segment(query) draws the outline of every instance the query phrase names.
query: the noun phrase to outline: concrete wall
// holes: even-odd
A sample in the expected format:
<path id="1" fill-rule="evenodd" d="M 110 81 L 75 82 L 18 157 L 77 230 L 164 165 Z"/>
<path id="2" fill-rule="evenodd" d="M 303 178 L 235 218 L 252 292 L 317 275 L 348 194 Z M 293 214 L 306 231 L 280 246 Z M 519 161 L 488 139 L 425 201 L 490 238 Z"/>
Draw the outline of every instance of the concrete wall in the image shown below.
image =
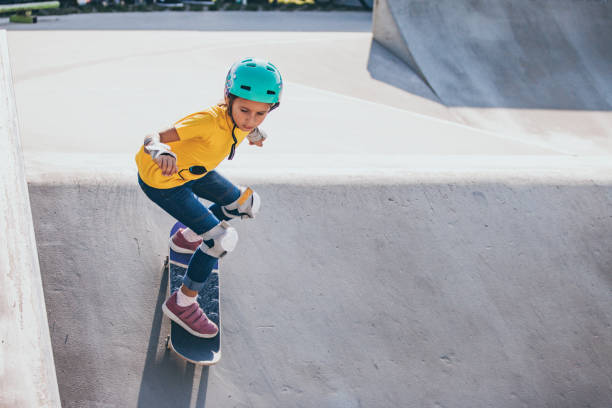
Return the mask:
<path id="1" fill-rule="evenodd" d="M 558 167 L 542 165 L 528 170 L 495 168 L 470 172 L 457 168 L 444 171 L 406 168 L 401 172 L 352 170 L 341 176 L 330 171 L 311 177 L 290 172 L 258 175 L 257 171 L 241 170 L 227 174 L 233 181 L 252 185 L 263 197 L 262 213 L 254 220 L 235 221 L 241 238 L 237 249 L 221 263 L 223 358 L 217 366 L 199 371 L 163 348 L 169 325 L 159 309 L 167 294 L 167 278 L 160 269 L 167 250 L 167 233 L 173 221 L 146 198 L 136 185 L 135 173 L 115 174 L 90 169 L 89 176 L 73 172 L 32 175 L 30 187 L 62 398 L 66 406 L 355 407 L 588 407 L 605 407 L 612 398 L 612 360 L 609 352 L 612 348 L 612 184 L 610 166 Z"/>
<path id="2" fill-rule="evenodd" d="M 592 110 L 608 111 L 612 109 L 612 81 L 609 74 L 609 62 L 612 58 L 612 46 L 608 40 L 612 35 L 612 4 L 605 1 L 547 0 L 540 1 L 520 0 L 507 1 L 491 0 L 475 1 L 453 0 L 424 1 L 418 0 L 377 0 L 374 10 L 373 37 L 409 64 L 430 86 L 443 103 L 448 106 Z"/>
<path id="3" fill-rule="evenodd" d="M 393 53 L 404 62 L 420 77 L 423 82 L 428 83 L 425 77 L 420 69 L 411 52 L 407 40 L 403 35 L 398 25 L 398 21 L 395 19 L 393 11 L 390 7 L 388 0 L 375 0 L 374 7 L 372 31 L 374 40 Z"/>
<path id="4" fill-rule="evenodd" d="M 10 65 L 5 31 L 0 30 L 0 175 L 0 272 L 0 407 L 60 407 L 60 402 L 48 326 L 37 252 L 19 134 L 19 127 L 15 105 Z"/>

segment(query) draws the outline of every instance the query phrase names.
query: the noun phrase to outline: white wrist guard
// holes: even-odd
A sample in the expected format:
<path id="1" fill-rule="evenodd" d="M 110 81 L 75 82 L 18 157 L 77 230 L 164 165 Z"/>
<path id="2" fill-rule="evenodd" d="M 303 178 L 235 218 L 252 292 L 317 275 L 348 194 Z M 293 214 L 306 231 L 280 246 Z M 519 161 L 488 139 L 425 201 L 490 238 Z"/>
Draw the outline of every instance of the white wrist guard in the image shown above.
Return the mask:
<path id="1" fill-rule="evenodd" d="M 144 148 L 151 156 L 154 160 L 158 158 L 162 155 L 170 155 L 176 159 L 176 155 L 172 152 L 171 153 L 171 149 L 168 145 L 158 142 L 156 143 L 151 143 L 147 144 Z"/>
<path id="2" fill-rule="evenodd" d="M 250 132 L 247 136 L 248 140 L 253 143 L 267 139 L 267 134 L 263 130 L 259 128 L 255 128 L 254 130 Z"/>
<path id="3" fill-rule="evenodd" d="M 172 152 L 170 146 L 160 142 L 160 137 L 159 133 L 154 133 L 145 137 L 144 142 L 144 148 L 147 153 L 151 155 L 154 160 L 163 155 L 170 155 L 176 159 L 176 155 Z"/>
<path id="4" fill-rule="evenodd" d="M 160 143 L 160 134 L 156 132 L 157 133 L 151 134 L 146 136 L 144 140 L 144 146 L 146 146 L 150 144 Z"/>

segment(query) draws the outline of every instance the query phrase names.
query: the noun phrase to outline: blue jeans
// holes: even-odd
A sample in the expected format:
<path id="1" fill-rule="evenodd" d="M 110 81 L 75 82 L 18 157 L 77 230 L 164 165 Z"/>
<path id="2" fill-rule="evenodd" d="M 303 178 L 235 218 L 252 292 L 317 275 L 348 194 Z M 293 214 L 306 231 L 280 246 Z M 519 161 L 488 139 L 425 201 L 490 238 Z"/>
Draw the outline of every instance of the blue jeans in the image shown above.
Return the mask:
<path id="1" fill-rule="evenodd" d="M 221 220 L 230 220 L 222 212 L 221 207 L 237 200 L 241 193 L 238 187 L 213 170 L 201 178 L 190 181 L 180 186 L 168 189 L 159 189 L 147 186 L 138 175 L 139 185 L 147 196 L 154 202 L 173 217 L 188 227 L 197 234 L 203 234 L 219 224 Z M 198 291 L 203 287 L 218 259 L 204 253 L 199 247 L 191 258 L 183 283 L 191 290 Z M 209 209 L 197 197 L 203 198 L 214 203 Z"/>

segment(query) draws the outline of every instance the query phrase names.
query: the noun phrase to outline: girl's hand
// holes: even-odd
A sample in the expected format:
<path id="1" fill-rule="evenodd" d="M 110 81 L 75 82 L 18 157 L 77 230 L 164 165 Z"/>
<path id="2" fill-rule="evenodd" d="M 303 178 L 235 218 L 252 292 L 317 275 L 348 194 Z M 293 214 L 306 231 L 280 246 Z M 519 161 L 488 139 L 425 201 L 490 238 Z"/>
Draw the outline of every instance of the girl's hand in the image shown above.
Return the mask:
<path id="1" fill-rule="evenodd" d="M 157 158 L 153 161 L 159 166 L 162 171 L 162 174 L 167 177 L 171 176 L 177 173 L 178 169 L 176 165 L 176 158 L 170 155 L 166 154 L 162 154 Z"/>
<path id="2" fill-rule="evenodd" d="M 249 140 L 249 145 L 255 145 L 261 147 L 263 147 L 263 143 L 265 139 L 261 139 L 257 141 L 252 142 L 254 141 Z"/>
<path id="3" fill-rule="evenodd" d="M 247 134 L 247 138 L 249 142 L 249 145 L 256 145 L 260 147 L 262 147 L 264 142 L 268 136 L 267 135 L 263 130 L 259 128 L 255 128 L 248 136 Z"/>

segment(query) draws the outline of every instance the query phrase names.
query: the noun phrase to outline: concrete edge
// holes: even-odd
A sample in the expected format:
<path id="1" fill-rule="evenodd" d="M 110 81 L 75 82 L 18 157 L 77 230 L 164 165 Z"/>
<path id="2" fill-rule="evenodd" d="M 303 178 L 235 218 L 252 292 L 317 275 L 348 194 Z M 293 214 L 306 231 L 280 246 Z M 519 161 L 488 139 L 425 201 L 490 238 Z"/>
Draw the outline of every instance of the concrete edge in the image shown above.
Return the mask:
<path id="1" fill-rule="evenodd" d="M 415 72 L 438 99 L 438 96 L 413 56 L 409 46 L 406 42 L 404 37 L 391 9 L 392 8 L 387 0 L 376 0 L 373 10 L 373 20 L 372 27 L 373 39 L 402 60 Z"/>
<path id="2" fill-rule="evenodd" d="M 0 29 L 0 168 L 3 176 L 0 182 L 0 204 L 2 208 L 0 220 L 0 315 L 0 406 L 39 407 L 61 407 L 52 349 L 29 197 L 26 181 L 24 162 L 19 133 L 19 129 L 8 50 L 6 31 Z"/>
<path id="3" fill-rule="evenodd" d="M 238 160 L 222 163 L 218 171 L 239 183 L 272 184 L 303 184 L 318 185 L 341 184 L 398 184 L 447 183 L 460 184 L 480 182 L 541 185 L 552 184 L 568 185 L 587 184 L 612 184 L 612 157 L 608 156 L 471 156 L 350 155 L 254 154 L 243 154 Z M 133 155 L 128 153 L 117 154 L 64 153 L 42 152 L 25 152 L 28 183 L 52 185 L 74 184 L 87 185 L 136 185 L 137 172 Z"/>

